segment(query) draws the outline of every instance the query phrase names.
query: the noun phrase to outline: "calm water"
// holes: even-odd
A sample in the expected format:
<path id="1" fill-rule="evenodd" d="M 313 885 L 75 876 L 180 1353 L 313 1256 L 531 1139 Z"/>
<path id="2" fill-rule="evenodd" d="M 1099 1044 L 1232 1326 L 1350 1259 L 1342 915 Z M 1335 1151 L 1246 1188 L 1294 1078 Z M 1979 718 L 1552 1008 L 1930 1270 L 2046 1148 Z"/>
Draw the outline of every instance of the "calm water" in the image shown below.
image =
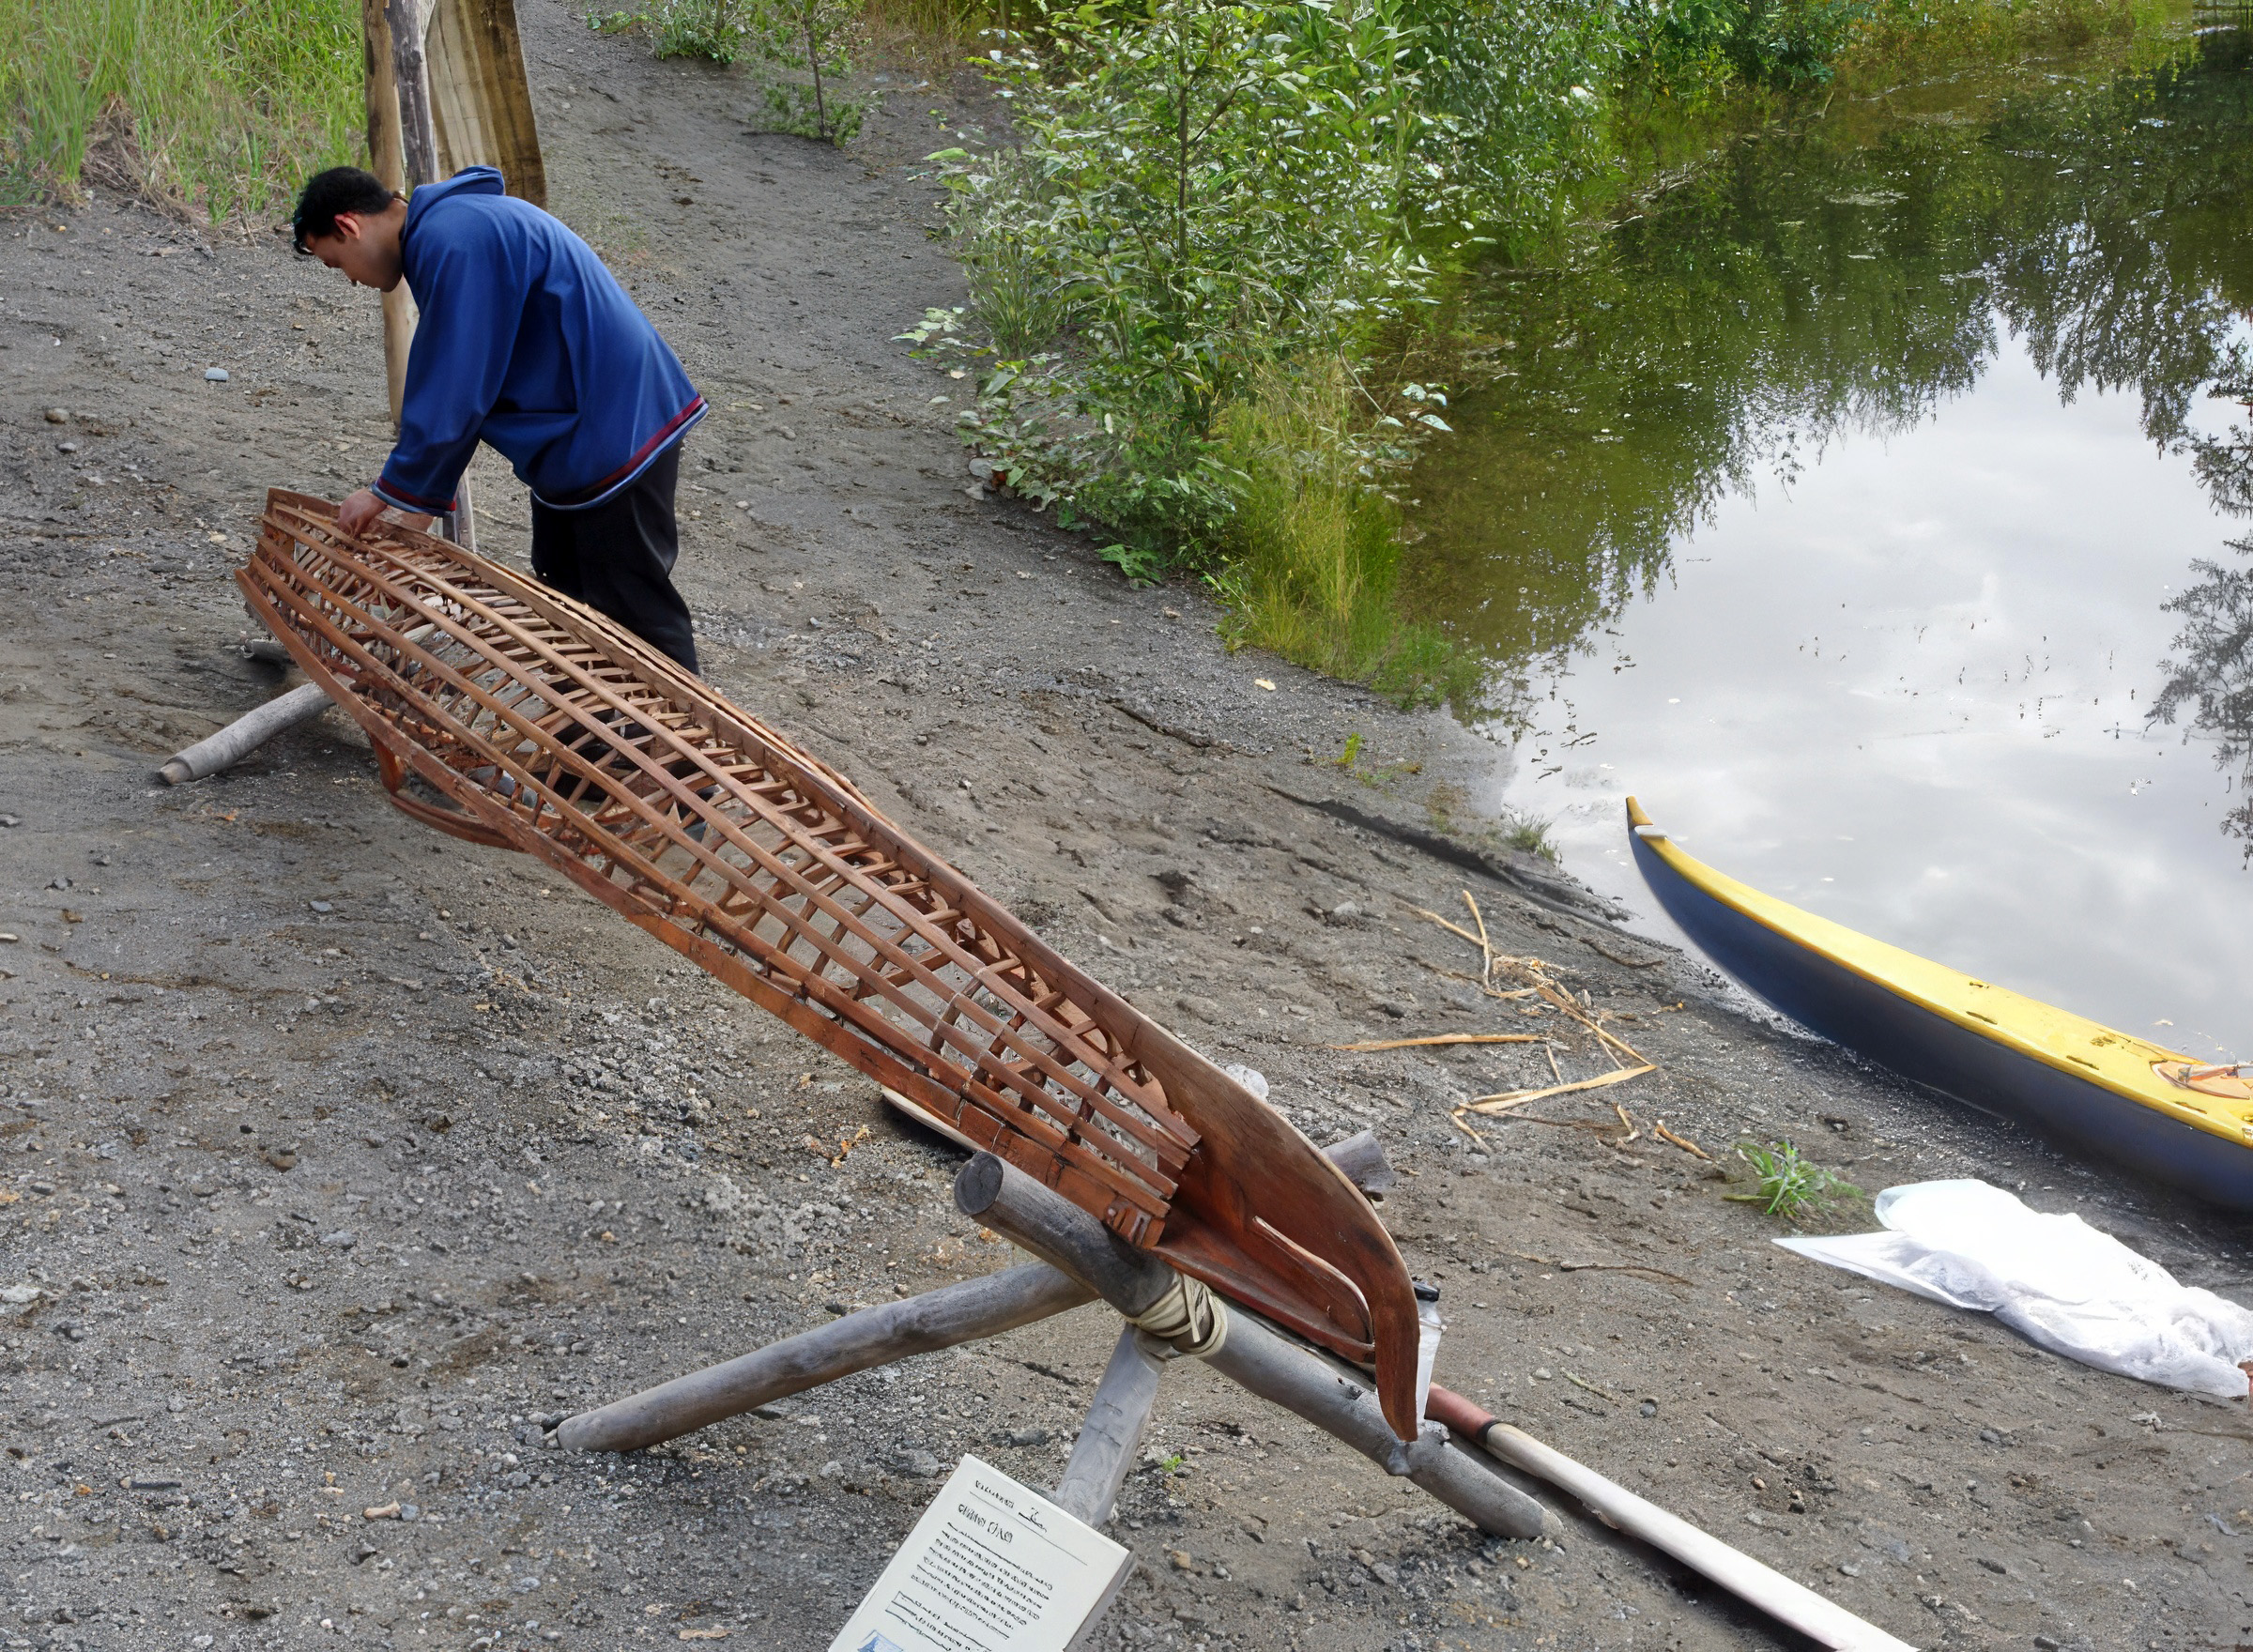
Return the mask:
<path id="1" fill-rule="evenodd" d="M 1914 951 L 2198 1054 L 2253 1056 L 2253 829 L 2245 746 L 2253 736 L 2253 34 L 2217 27 L 2153 71 L 2077 79 L 2047 75 L 1993 95 L 1935 94 L 1852 132 L 1841 121 L 1742 145 L 1721 173 L 1625 227 L 1567 276 L 1484 283 L 1477 304 L 1501 375 L 1454 407 L 1459 434 L 1420 472 L 1416 600 L 1485 651 L 1502 681 L 1494 803 L 1549 818 L 1568 866 L 1666 931 L 1624 849 L 1621 799 L 1634 793 L 1691 852 L 1762 889 Z M 2169 681 L 2186 695 L 2172 725 L 2149 718 Z"/>

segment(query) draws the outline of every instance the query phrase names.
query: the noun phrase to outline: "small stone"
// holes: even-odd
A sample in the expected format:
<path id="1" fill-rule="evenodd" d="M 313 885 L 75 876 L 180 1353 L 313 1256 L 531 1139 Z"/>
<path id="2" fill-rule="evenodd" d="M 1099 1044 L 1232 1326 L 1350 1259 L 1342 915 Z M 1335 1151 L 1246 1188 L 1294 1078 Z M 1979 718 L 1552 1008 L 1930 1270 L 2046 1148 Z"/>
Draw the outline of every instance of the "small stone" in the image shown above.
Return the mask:
<path id="1" fill-rule="evenodd" d="M 1168 1551 L 1169 1561 L 1174 1569 L 1186 1572 L 1192 1572 L 1197 1568 L 1194 1560 L 1186 1551 L 1178 1550 Z"/>
<path id="2" fill-rule="evenodd" d="M 1010 1430 L 1005 1437 L 1011 1446 L 1024 1447 L 1037 1446 L 1048 1443 L 1051 1437 L 1050 1430 L 1043 1429 Z"/>
<path id="3" fill-rule="evenodd" d="M 216 367 L 209 367 L 205 370 L 204 376 L 207 382 L 222 383 L 228 382 L 230 376 L 227 370 Z"/>
<path id="4" fill-rule="evenodd" d="M 321 1237 L 320 1244 L 326 1247 L 343 1249 L 352 1249 L 357 1245 L 357 1233 L 350 1230 L 340 1230 Z"/>
<path id="5" fill-rule="evenodd" d="M 333 912 L 334 909 L 332 903 L 320 900 L 314 900 L 309 903 L 311 910 L 314 912 L 320 914 L 326 914 Z"/>
<path id="6" fill-rule="evenodd" d="M 1848 1577 L 1860 1577 L 1860 1568 L 1850 1563 L 1840 1563 L 1836 1569 L 1842 1575 Z"/>
<path id="7" fill-rule="evenodd" d="M 43 416 L 47 422 L 60 424 L 68 422 L 69 415 L 66 409 L 58 406 L 45 409 Z"/>
<path id="8" fill-rule="evenodd" d="M 404 1503 L 399 1506 L 398 1517 L 401 1521 L 411 1522 L 419 1520 L 421 1512 L 418 1506 L 410 1503 Z"/>
<path id="9" fill-rule="evenodd" d="M 20 936 L 13 932 L 0 931 L 0 943 L 20 943 Z"/>
<path id="10" fill-rule="evenodd" d="M 13 828 L 22 825 L 21 818 L 8 814 L 0 814 L 0 828 Z"/>
<path id="11" fill-rule="evenodd" d="M 59 876 L 49 882 L 48 888 L 59 891 L 67 891 L 72 887 L 72 880 L 67 876 Z"/>
<path id="12" fill-rule="evenodd" d="M 0 1288 L 0 1303 L 11 1305 L 23 1305 L 38 1300 L 42 1294 L 40 1288 L 26 1283 Z"/>
<path id="13" fill-rule="evenodd" d="M 80 450 L 80 446 L 77 442 L 70 440 L 64 440 L 55 444 L 56 450 L 59 453 L 68 454 L 77 453 Z"/>
<path id="14" fill-rule="evenodd" d="M 1531 1374 L 1534 1380 L 1544 1382 L 1553 1380 L 1553 1374 L 1546 1367 L 1535 1369 Z"/>
<path id="15" fill-rule="evenodd" d="M 1986 1556 L 1981 1556 L 1976 1558 L 1978 1565 L 1995 1574 L 2005 1576 L 2009 1576 L 2009 1569 L 2004 1563 Z"/>
<path id="16" fill-rule="evenodd" d="M 924 1478 L 936 1478 L 943 1470 L 938 1458 L 927 1450 L 906 1448 L 893 1452 L 887 1464 L 893 1473 L 908 1477 Z"/>
<path id="17" fill-rule="evenodd" d="M 2046 1634 L 2036 1634 L 2033 1639 L 2033 1645 L 2041 1652 L 2061 1652 L 2061 1643 L 2055 1638 Z"/>
<path id="18" fill-rule="evenodd" d="M 1658 1413 L 1658 1405 L 1655 1400 L 1647 1399 L 1640 1403 L 1639 1414 L 1646 1418 L 1654 1417 Z"/>
<path id="19" fill-rule="evenodd" d="M 515 1592 L 521 1594 L 530 1593 L 540 1587 L 541 1580 L 537 1575 L 526 1575 L 516 1579 L 513 1586 Z"/>

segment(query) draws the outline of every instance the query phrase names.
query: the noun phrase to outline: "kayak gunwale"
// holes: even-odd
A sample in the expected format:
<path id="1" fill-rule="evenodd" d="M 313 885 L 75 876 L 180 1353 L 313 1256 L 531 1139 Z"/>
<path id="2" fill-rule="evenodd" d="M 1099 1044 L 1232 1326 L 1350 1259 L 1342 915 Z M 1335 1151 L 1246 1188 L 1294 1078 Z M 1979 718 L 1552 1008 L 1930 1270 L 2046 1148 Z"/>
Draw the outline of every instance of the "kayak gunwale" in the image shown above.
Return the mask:
<path id="1" fill-rule="evenodd" d="M 2179 1087 L 2156 1071 L 2161 1063 L 2197 1064 L 2190 1057 L 1918 956 L 1772 897 L 1703 864 L 1677 846 L 1632 797 L 1626 813 L 1637 864 L 1661 903 L 1716 962 L 1741 980 L 1746 973 L 1724 956 L 1742 944 L 1700 920 L 1696 905 L 1669 898 L 1668 879 L 1783 943 L 1959 1032 L 2142 1113 L 2227 1142 L 2245 1158 L 2243 1170 L 2224 1172 L 2232 1191 L 2209 1196 L 2253 1204 L 2253 1103 Z M 2027 1096 L 1968 1094 L 1868 1046 L 1902 1038 L 1899 1011 L 1876 1004 L 1861 1017 L 1811 976 L 1796 993 L 1789 976 L 1778 976 L 1779 993 L 1746 979 L 1746 985 L 1792 1018 L 1881 1063 L 1984 1110 L 2005 1111 L 2038 1128 L 2054 1124 L 2055 1081 L 2021 1087 L 2053 1093 L 2038 1102 Z M 2168 1150 L 2156 1173 L 2182 1180 L 2179 1152 Z M 1868 1021 L 1869 1038 L 1859 1038 L 1821 1020 Z M 1947 1070 L 1953 1060 L 1942 1053 L 1923 1063 Z M 1776 965 L 1788 961 L 1781 955 L 1738 962 Z M 2211 1185 L 2212 1172 L 2194 1179 Z"/>

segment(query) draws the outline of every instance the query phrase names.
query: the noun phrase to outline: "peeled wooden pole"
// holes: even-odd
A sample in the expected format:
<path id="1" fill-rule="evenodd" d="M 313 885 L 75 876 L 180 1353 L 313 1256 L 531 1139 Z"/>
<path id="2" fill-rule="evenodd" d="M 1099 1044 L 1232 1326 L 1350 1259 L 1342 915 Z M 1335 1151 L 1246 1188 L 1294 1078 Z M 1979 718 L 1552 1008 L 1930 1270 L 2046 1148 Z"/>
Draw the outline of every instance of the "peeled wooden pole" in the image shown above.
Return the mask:
<path id="1" fill-rule="evenodd" d="M 1337 1365 L 1279 1334 L 1255 1315 L 1216 1297 L 1213 1304 L 1226 1319 L 1225 1337 L 1202 1356 L 1215 1371 L 1319 1427 L 1394 1475 L 1402 1475 L 1491 1535 L 1523 1538 L 1540 1536 L 1549 1518 L 1539 1503 L 1497 1476 L 1433 1428 L 1410 1444 L 1394 1436 L 1369 1377 Z M 1089 1285 L 1129 1320 L 1146 1314 L 1175 1288 L 1177 1275 L 1156 1256 L 1127 1246 L 1079 1207 L 989 1153 L 979 1153 L 964 1168 L 955 1182 L 958 1209 Z"/>
<path id="2" fill-rule="evenodd" d="M 1065 1470 L 1050 1501 L 1088 1524 L 1099 1527 L 1109 1520 L 1125 1479 L 1132 1468 L 1156 1400 L 1164 1361 L 1145 1345 L 1144 1334 L 1129 1323 L 1122 1328 L 1111 1360 L 1089 1408 Z"/>
<path id="3" fill-rule="evenodd" d="M 1092 1301 L 1095 1293 L 1049 1266 L 1035 1264 L 1016 1267 L 899 1301 L 859 1310 L 804 1333 L 565 1420 L 557 1429 L 558 1443 L 566 1449 L 625 1451 L 650 1446 L 770 1401 L 876 1366 L 1004 1332 Z"/>
<path id="4" fill-rule="evenodd" d="M 277 696 L 170 758 L 160 767 L 159 776 L 175 786 L 209 776 L 229 767 L 269 740 L 320 714 L 332 701 L 325 689 L 310 682 Z M 410 640 L 420 641 L 431 635 L 436 625 L 422 625 L 406 634 Z M 253 643 L 250 650 L 256 656 L 259 645 Z"/>
<path id="5" fill-rule="evenodd" d="M 1671 1555 L 1773 1618 L 1835 1652 L 1917 1652 L 1914 1648 L 1770 1568 L 1435 1384 L 1428 1391 L 1427 1415 L 1482 1446 L 1499 1461 L 1568 1491 L 1608 1524 Z"/>
<path id="6" fill-rule="evenodd" d="M 205 777 L 226 769 L 272 738 L 320 714 L 331 702 L 326 691 L 316 684 L 307 683 L 274 697 L 214 734 L 168 758 L 158 772 L 167 784 L 176 786 Z"/>

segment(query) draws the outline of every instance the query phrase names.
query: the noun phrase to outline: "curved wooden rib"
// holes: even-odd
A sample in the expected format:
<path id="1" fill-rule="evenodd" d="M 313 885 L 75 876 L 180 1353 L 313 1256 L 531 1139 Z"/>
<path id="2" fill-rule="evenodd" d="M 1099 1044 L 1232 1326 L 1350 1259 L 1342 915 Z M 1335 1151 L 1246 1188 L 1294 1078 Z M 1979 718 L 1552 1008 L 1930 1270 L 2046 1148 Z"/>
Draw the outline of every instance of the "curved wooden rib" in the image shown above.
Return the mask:
<path id="1" fill-rule="evenodd" d="M 1347 1358 L 1375 1368 L 1387 1416 L 1403 1439 L 1415 1436 L 1417 1313 L 1404 1264 L 1365 1200 L 1282 1116 L 1045 945 L 966 879 L 882 817 L 851 784 L 606 619 L 529 577 L 406 529 L 356 541 L 337 530 L 329 502 L 275 490 L 239 583 L 252 607 L 298 661 L 369 733 L 391 801 L 419 820 L 474 841 L 529 851 L 813 1040 L 1067 1197 L 1119 1234 Z"/>

